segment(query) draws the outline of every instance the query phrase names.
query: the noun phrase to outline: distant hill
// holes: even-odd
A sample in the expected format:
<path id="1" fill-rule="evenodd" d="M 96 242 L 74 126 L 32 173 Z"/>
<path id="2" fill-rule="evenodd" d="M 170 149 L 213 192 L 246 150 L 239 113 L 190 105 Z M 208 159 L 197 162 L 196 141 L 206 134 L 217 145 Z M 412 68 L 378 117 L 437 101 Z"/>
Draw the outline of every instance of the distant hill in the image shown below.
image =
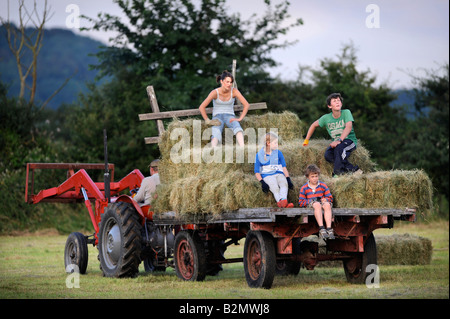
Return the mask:
<path id="1" fill-rule="evenodd" d="M 51 101 L 48 105 L 49 108 L 57 108 L 63 103 L 70 103 L 76 101 L 78 94 L 87 90 L 85 83 L 88 81 L 93 81 L 97 73 L 95 70 L 89 70 L 89 65 L 93 65 L 97 64 L 97 58 L 92 55 L 98 52 L 100 46 L 105 45 L 100 42 L 84 36 L 77 35 L 70 30 L 62 29 L 46 29 L 44 33 L 43 45 L 38 57 L 38 66 L 37 73 L 38 79 L 36 97 L 36 101 L 44 101 L 58 88 L 62 85 L 67 78 L 72 77 L 66 85 Z M 0 28 L 0 80 L 10 85 L 8 94 L 11 96 L 18 96 L 20 87 L 16 62 L 9 48 L 5 35 L 6 30 L 3 25 Z M 31 55 L 24 55 L 24 61 L 30 61 Z"/>

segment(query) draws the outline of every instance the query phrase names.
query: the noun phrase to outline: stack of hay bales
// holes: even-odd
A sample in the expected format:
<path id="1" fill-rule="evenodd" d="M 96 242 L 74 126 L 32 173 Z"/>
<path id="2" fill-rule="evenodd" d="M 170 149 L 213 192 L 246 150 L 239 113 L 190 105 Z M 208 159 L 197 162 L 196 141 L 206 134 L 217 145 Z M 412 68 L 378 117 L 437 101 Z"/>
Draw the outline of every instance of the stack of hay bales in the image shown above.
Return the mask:
<path id="1" fill-rule="evenodd" d="M 364 175 L 346 175 L 332 179 L 332 165 L 324 160 L 324 153 L 330 141 L 321 139 L 312 139 L 307 147 L 303 147 L 301 138 L 308 127 L 293 112 L 285 112 L 278 114 L 269 112 L 263 115 L 247 115 L 241 123 L 246 134 L 246 144 L 244 148 L 224 146 L 214 150 L 204 146 L 209 142 L 210 130 L 202 121 L 191 119 L 181 121 L 175 120 L 170 123 L 160 142 L 161 159 L 159 170 L 162 184 L 157 189 L 157 198 L 152 205 L 155 212 L 174 211 L 179 214 L 203 214 L 208 213 L 219 214 L 224 211 L 242 208 L 267 207 L 276 207 L 276 203 L 271 193 L 263 193 L 253 171 L 255 155 L 260 148 L 257 141 L 264 133 L 275 129 L 280 138 L 279 149 L 283 152 L 289 173 L 294 184 L 294 190 L 289 190 L 289 200 L 297 206 L 299 189 L 307 181 L 303 172 L 307 165 L 314 163 L 321 169 L 321 180 L 328 184 L 335 199 L 334 207 L 375 208 L 417 208 L 421 211 L 430 210 L 432 203 L 431 198 L 432 194 L 431 181 L 422 170 L 404 171 L 398 170 L 392 171 L 376 172 L 374 164 L 367 149 L 360 143 L 350 157 L 350 161 L 358 166 L 364 171 Z M 224 137 L 225 144 L 231 142 Z"/>

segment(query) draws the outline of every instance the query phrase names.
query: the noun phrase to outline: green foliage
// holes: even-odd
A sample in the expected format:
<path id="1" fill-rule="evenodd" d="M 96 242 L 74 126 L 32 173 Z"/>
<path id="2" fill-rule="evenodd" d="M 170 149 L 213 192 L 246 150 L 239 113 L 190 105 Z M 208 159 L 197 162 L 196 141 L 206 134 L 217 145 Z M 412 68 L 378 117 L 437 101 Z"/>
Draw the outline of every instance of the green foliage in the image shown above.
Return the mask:
<path id="1" fill-rule="evenodd" d="M 419 115 L 407 126 L 405 143 L 403 151 L 400 155 L 407 166 L 413 166 L 422 168 L 427 171 L 433 181 L 438 193 L 442 194 L 449 200 L 449 64 L 444 64 L 437 70 L 429 70 L 424 78 L 416 77 L 414 78 L 417 88 L 415 89 L 416 103 L 415 105 Z"/>
<path id="2" fill-rule="evenodd" d="M 149 121 L 139 122 L 138 114 L 148 113 L 149 105 L 145 89 L 141 87 L 128 91 L 123 92 L 124 81 L 111 81 L 99 87 L 89 83 L 89 94 L 79 96 L 79 105 L 66 105 L 58 110 L 58 116 L 65 119 L 60 132 L 57 136 L 65 140 L 73 161 L 80 162 L 104 162 L 103 129 L 107 129 L 108 143 L 108 161 L 115 164 L 117 181 L 136 168 L 140 169 L 144 175 L 148 174 L 148 164 L 155 158 L 159 156 L 157 145 L 145 145 L 144 137 L 157 135 L 155 123 Z"/>
<path id="3" fill-rule="evenodd" d="M 120 34 L 114 39 L 112 47 L 106 48 L 98 54 L 101 62 L 96 68 L 106 75 L 114 75 L 120 78 L 132 74 L 136 79 L 126 87 L 137 84 L 140 89 L 150 84 L 154 86 L 162 105 L 170 109 L 192 108 L 198 106 L 215 84 L 215 76 L 225 69 L 230 69 L 233 58 L 237 60 L 239 78 L 249 85 L 258 78 L 270 78 L 263 69 L 277 65 L 270 55 L 272 50 L 286 47 L 292 43 L 287 42 L 279 43 L 279 36 L 285 34 L 291 28 L 303 24 L 299 19 L 285 27 L 283 23 L 290 17 L 287 12 L 289 3 L 285 1 L 273 7 L 269 1 L 264 1 L 268 12 L 261 18 L 253 17 L 247 21 L 242 21 L 239 14 L 230 14 L 226 6 L 225 0 L 203 0 L 198 8 L 193 1 L 183 0 L 135 0 L 129 1 L 115 0 L 130 21 L 130 25 L 125 24 L 122 18 L 111 16 L 107 14 L 99 14 L 97 20 L 88 18 L 94 25 L 95 30 L 115 31 Z"/>

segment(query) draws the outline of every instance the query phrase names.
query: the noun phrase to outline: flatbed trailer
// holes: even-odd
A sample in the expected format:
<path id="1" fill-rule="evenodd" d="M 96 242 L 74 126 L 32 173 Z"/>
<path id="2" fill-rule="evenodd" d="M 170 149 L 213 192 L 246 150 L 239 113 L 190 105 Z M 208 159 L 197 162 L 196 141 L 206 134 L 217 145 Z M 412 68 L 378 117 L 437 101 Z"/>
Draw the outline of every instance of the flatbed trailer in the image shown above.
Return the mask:
<path id="1" fill-rule="evenodd" d="M 244 208 L 215 215 L 209 214 L 179 218 L 175 212 L 168 212 L 153 215 L 152 223 L 160 227 L 169 227 L 176 225 L 188 232 L 184 243 L 176 240 L 174 250 L 177 275 L 185 280 L 200 279 L 192 277 L 196 275 L 195 268 L 203 269 L 218 264 L 233 262 L 243 262 L 247 282 L 250 287 L 259 287 L 270 288 L 275 275 L 297 275 L 302 266 L 311 271 L 319 261 L 342 260 L 348 282 L 353 283 L 364 283 L 369 274 L 368 269 L 374 270 L 368 265 L 377 265 L 376 244 L 373 235 L 374 230 L 380 228 L 393 228 L 395 220 L 415 221 L 415 211 L 410 209 L 374 209 L 352 208 L 334 208 L 332 222 L 336 239 L 319 242 L 317 235 L 319 230 L 312 208 L 271 208 L 262 207 L 260 208 Z M 216 245 L 207 245 L 218 241 L 225 247 L 243 238 L 245 238 L 243 258 L 223 259 L 221 252 L 217 251 L 206 259 L 206 265 L 201 265 L 202 261 L 191 257 L 198 254 L 197 250 Z M 326 246 L 326 253 L 319 253 L 319 243 Z"/>
<path id="2" fill-rule="evenodd" d="M 379 228 L 393 228 L 395 220 L 415 221 L 415 211 L 411 209 L 393 209 L 333 208 L 332 226 L 337 238 L 318 243 L 317 236 L 319 229 L 311 208 L 274 208 L 270 207 L 242 208 L 217 214 L 192 214 L 180 215 L 174 212 L 153 213 L 150 206 L 141 206 L 129 196 L 121 192 L 139 187 L 144 176 L 137 169 L 118 182 L 110 182 L 108 188 L 103 182 L 93 182 L 84 169 L 100 169 L 102 164 L 61 164 L 27 163 L 26 201 L 31 204 L 42 202 L 84 202 L 88 210 L 95 232 L 87 236 L 76 232 L 69 235 L 65 249 L 65 261 L 66 271 L 86 272 L 88 260 L 87 244 L 98 247 L 100 267 L 106 277 L 131 277 L 137 275 L 142 261 L 146 271 L 163 271 L 168 267 L 174 267 L 178 278 L 189 281 L 201 281 L 208 275 L 218 275 L 224 263 L 243 262 L 246 279 L 250 287 L 271 288 L 275 275 L 297 275 L 302 266 L 308 270 L 314 269 L 318 262 L 329 260 L 342 260 L 347 280 L 351 283 L 365 283 L 367 277 L 377 264 L 376 243 L 372 232 Z M 68 169 L 68 179 L 59 186 L 43 190 L 33 195 L 34 169 L 56 169 Z M 235 244 L 245 238 L 242 258 L 224 258 L 224 252 L 229 245 Z M 319 244 L 326 247 L 325 253 L 319 252 Z"/>

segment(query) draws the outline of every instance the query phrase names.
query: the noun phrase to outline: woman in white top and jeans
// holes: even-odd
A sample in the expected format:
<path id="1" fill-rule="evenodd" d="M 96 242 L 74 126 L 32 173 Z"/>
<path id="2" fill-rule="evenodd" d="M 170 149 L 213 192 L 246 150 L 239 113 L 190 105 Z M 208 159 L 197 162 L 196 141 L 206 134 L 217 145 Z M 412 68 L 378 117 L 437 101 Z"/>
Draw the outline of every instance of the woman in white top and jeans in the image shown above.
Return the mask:
<path id="1" fill-rule="evenodd" d="M 221 124 L 212 127 L 212 133 L 211 146 L 214 147 L 222 140 L 222 133 L 225 124 L 233 130 L 234 135 L 236 135 L 236 140 L 239 146 L 244 146 L 244 141 L 243 130 L 239 122 L 244 118 L 247 113 L 250 105 L 237 88 L 232 87 L 234 80 L 232 74 L 225 70 L 221 75 L 217 76 L 217 83 L 222 84 L 219 88 L 212 90 L 206 99 L 202 103 L 199 108 L 200 111 L 203 118 L 207 123 L 210 122 L 205 110 L 208 105 L 213 101 L 213 115 L 212 120 L 219 120 Z M 236 118 L 234 111 L 234 102 L 237 97 L 244 107 L 242 112 L 239 118 Z"/>

